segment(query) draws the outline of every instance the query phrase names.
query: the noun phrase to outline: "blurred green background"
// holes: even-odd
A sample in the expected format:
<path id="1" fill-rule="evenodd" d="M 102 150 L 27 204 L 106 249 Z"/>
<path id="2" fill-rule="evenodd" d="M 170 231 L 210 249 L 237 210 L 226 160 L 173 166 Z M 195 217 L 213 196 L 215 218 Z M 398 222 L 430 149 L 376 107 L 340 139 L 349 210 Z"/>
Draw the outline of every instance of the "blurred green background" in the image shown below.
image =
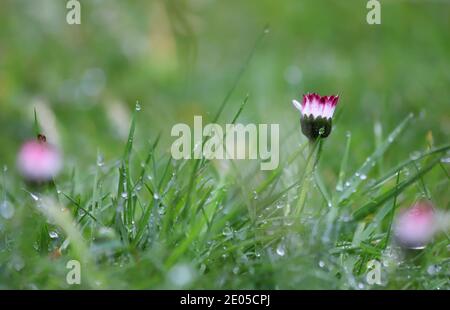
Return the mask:
<path id="1" fill-rule="evenodd" d="M 14 194 L 17 214 L 12 221 L 7 221 L 1 234 L 0 255 L 0 287 L 59 288 L 62 277 L 53 277 L 54 273 L 65 274 L 64 262 L 42 259 L 31 245 L 37 240 L 49 239 L 45 219 L 30 211 L 31 202 L 15 168 L 16 154 L 21 144 L 34 136 L 34 108 L 47 139 L 61 147 L 65 157 L 65 168 L 57 183 L 64 193 L 71 192 L 86 205 L 90 204 L 92 184 L 102 193 L 115 193 L 119 179 L 117 174 L 108 173 L 98 182 L 97 154 L 101 153 L 111 169 L 117 170 L 113 163 L 122 157 L 135 104 L 139 102 L 142 108 L 138 115 L 132 156 L 133 166 L 137 166 L 148 152 L 148 143 L 161 134 L 157 157 L 164 159 L 173 139 L 170 135 L 172 125 L 181 122 L 192 123 L 194 115 L 203 115 L 205 123 L 213 119 L 224 99 L 235 84 L 239 72 L 243 72 L 219 121 L 222 125 L 231 121 L 248 93 L 249 100 L 238 121 L 242 123 L 280 123 L 280 156 L 284 161 L 306 139 L 300 134 L 299 114 L 290 101 L 310 91 L 324 95 L 339 94 L 341 98 L 331 135 L 324 144 L 319 167 L 326 189 L 335 188 L 348 131 L 352 134 L 347 176 L 351 176 L 381 142 L 411 111 L 416 117 L 367 177 L 368 184 L 419 150 L 449 142 L 450 124 L 450 1 L 424 0 L 381 0 L 381 25 L 367 25 L 367 0 L 134 0 L 81 0 L 81 25 L 67 25 L 66 0 L 0 0 L 0 166 L 9 167 L 3 174 L 1 186 Z M 251 262 L 257 271 L 234 276 L 234 251 L 217 246 L 214 255 L 233 253 L 228 260 L 205 261 L 210 269 L 194 288 L 246 287 L 329 288 L 358 287 L 351 272 L 337 279 L 337 270 L 343 270 L 368 257 L 365 248 L 360 261 L 358 252 L 349 254 L 345 261 L 330 254 L 330 244 L 312 241 L 309 245 L 294 237 L 295 248 L 282 260 L 272 262 L 269 255 Z M 176 242 L 186 239 L 184 227 L 177 222 L 166 243 L 165 234 L 159 241 L 165 246 L 142 250 L 143 260 L 123 267 L 131 255 L 125 251 L 112 268 L 109 260 L 99 265 L 107 280 L 106 287 L 165 287 L 166 270 L 159 267 L 173 249 L 177 247 L 180 258 L 172 264 L 202 260 L 193 258 L 212 247 L 210 243 L 194 245 L 186 252 Z M 448 269 L 434 278 L 427 268 L 430 263 L 448 264 L 448 240 L 442 238 L 423 255 L 422 269 L 410 271 L 407 263 L 402 277 L 389 277 L 389 288 L 442 288 L 448 283 Z M 442 164 L 403 192 L 398 200 L 400 209 L 423 197 L 427 187 L 431 193 L 430 198 L 439 210 L 450 210 L 447 157 Z M 237 171 L 247 178 L 240 180 L 229 171 L 229 205 L 240 207 L 240 201 L 253 193 L 253 188 L 269 178 L 265 172 L 247 175 L 243 170 L 252 167 L 244 162 Z M 304 163 L 302 158 L 285 169 L 279 187 L 283 189 L 297 181 Z M 357 198 L 349 202 L 344 210 L 356 209 L 375 197 L 362 190 Z M 343 221 L 340 241 L 361 232 L 360 227 Z M 218 221 L 219 237 L 227 246 L 248 240 L 229 239 L 221 231 L 226 219 Z M 321 224 L 324 216 L 316 200 L 308 200 L 308 208 L 320 213 L 311 220 Z M 242 208 L 233 220 L 238 227 L 247 220 L 247 210 Z M 84 229 L 91 251 L 95 253 L 97 241 Z M 182 186 L 188 177 L 184 171 L 177 176 L 175 186 Z M 186 217 L 184 222 L 188 228 L 198 227 L 194 217 Z M 269 31 L 254 50 L 255 43 L 265 28 L 269 24 Z M 324 260 L 331 268 L 328 273 L 316 262 Z M 309 225 L 300 225 L 299 232 L 314 230 Z M 221 190 L 222 178 L 210 179 Z M 244 182 L 243 195 L 232 196 Z M 101 216 L 107 219 L 115 209 L 109 208 Z M 210 201 L 210 209 L 223 198 Z M 245 63 L 253 50 L 253 57 L 246 68 Z M 141 194 L 146 204 L 153 199 Z M 264 204 L 262 198 L 250 205 Z M 60 238 L 51 243 L 59 246 Z"/>
<path id="2" fill-rule="evenodd" d="M 69 166 L 84 168 L 94 164 L 98 149 L 108 161 L 118 157 L 123 148 L 128 130 L 130 116 L 137 100 L 142 107 L 138 125 L 136 142 L 143 146 L 160 132 L 166 148 L 171 144 L 170 129 L 177 122 L 192 122 L 194 114 L 212 118 L 246 60 L 254 43 L 266 24 L 270 24 L 270 31 L 256 51 L 221 119 L 222 123 L 229 122 L 248 92 L 250 100 L 239 121 L 244 122 L 280 123 L 282 138 L 295 128 L 299 129 L 299 116 L 290 101 L 306 92 L 318 92 L 322 94 L 341 94 L 340 117 L 324 152 L 329 168 L 337 170 L 344 147 L 346 132 L 351 130 L 353 147 L 352 162 L 361 164 L 375 147 L 374 128 L 378 123 L 385 135 L 411 111 L 417 116 L 414 123 L 398 142 L 396 151 L 388 154 L 389 159 L 396 162 L 414 150 L 426 147 L 433 137 L 436 144 L 447 142 L 450 131 L 450 60 L 450 1 L 381 1 L 382 25 L 367 25 L 366 20 L 367 9 L 365 0 L 266 0 L 250 1 L 178 0 L 130 1 L 108 0 L 82 0 L 81 25 L 67 25 L 65 0 L 1 0 L 0 7 L 0 163 L 14 168 L 17 149 L 24 140 L 33 136 L 33 108 L 37 110 L 39 120 L 50 140 L 61 145 Z M 282 156 L 287 151 L 281 147 Z"/>

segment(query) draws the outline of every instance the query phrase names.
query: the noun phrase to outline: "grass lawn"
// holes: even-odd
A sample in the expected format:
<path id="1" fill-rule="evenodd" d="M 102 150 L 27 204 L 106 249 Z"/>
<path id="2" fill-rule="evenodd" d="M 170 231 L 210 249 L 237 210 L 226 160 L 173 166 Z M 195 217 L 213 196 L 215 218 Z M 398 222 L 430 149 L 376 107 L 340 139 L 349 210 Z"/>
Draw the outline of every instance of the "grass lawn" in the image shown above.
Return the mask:
<path id="1" fill-rule="evenodd" d="M 82 1 L 81 25 L 67 25 L 65 0 L 3 0 L 0 5 L 0 181 L 0 289 L 426 289 L 450 289 L 449 229 L 450 95 L 450 1 L 381 1 L 381 25 L 366 24 L 366 1 L 287 0 L 223 1 L 194 0 Z M 174 159 L 171 155 L 171 128 L 178 123 L 193 124 L 195 114 L 203 116 L 204 123 L 279 124 L 280 161 L 276 170 L 260 170 L 261 160 L 236 160 Z M 45 134 L 49 143 L 56 144 L 63 154 L 63 170 L 50 182 L 37 184 L 24 181 L 17 168 L 17 155 L 23 142 L 35 138 L 37 132 Z M 431 201 L 443 227 L 422 249 L 407 249 L 396 241 L 393 229 L 401 210 L 421 201 Z M 309 92 L 340 95 L 330 136 L 310 144 L 300 129 L 300 115 L 290 102 Z M 72 285 L 67 280 L 69 260 L 80 262 L 81 284 Z M 366 282 L 374 262 L 379 264 L 381 279 L 377 285 Z"/>

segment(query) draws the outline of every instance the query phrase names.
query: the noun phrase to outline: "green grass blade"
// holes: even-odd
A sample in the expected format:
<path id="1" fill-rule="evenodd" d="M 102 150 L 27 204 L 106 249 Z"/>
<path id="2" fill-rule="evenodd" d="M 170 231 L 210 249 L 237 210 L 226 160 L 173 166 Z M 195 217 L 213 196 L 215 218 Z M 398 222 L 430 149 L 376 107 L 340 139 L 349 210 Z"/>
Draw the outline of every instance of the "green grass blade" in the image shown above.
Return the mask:
<path id="1" fill-rule="evenodd" d="M 385 141 L 375 151 L 355 173 L 355 174 L 348 179 L 344 185 L 344 189 L 342 193 L 339 198 L 339 203 L 346 199 L 350 197 L 351 195 L 367 177 L 367 175 L 375 165 L 376 161 L 381 157 L 405 128 L 413 117 L 413 115 L 409 114 L 391 133 Z"/>
<path id="2" fill-rule="evenodd" d="M 437 164 L 438 164 L 442 158 L 438 157 L 433 160 L 426 166 L 405 181 L 401 183 L 397 186 L 389 190 L 365 205 L 355 211 L 352 216 L 354 220 L 359 220 L 372 213 L 381 205 L 387 201 L 400 193 L 410 185 L 419 179 L 433 168 Z"/>

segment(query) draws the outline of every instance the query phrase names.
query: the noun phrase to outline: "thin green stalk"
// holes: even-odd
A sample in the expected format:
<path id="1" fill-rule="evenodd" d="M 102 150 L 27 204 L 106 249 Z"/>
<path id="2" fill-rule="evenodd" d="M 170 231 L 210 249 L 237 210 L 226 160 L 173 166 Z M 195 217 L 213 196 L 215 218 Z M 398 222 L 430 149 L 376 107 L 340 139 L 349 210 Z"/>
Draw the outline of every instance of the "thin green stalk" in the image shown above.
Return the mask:
<path id="1" fill-rule="evenodd" d="M 300 187 L 299 198 L 297 202 L 297 205 L 294 211 L 294 216 L 296 217 L 300 215 L 304 207 L 306 201 L 306 197 L 313 179 L 311 177 L 318 162 L 321 151 L 321 146 L 322 142 L 319 138 L 317 141 L 309 143 L 309 154 L 306 163 L 305 172 L 303 173 Z"/>

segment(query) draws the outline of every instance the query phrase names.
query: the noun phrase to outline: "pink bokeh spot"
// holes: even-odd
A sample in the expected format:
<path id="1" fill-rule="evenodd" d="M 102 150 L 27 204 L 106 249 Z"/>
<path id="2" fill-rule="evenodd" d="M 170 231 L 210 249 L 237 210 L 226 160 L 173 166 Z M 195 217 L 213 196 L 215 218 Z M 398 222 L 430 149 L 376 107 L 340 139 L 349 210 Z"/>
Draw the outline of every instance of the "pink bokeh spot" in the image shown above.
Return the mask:
<path id="1" fill-rule="evenodd" d="M 19 151 L 17 164 L 19 170 L 25 179 L 38 182 L 49 181 L 58 174 L 62 166 L 62 160 L 61 155 L 57 149 L 51 145 L 45 142 L 35 140 L 31 140 L 24 143 Z"/>
<path id="2" fill-rule="evenodd" d="M 402 211 L 397 218 L 394 229 L 395 235 L 398 241 L 403 245 L 410 248 L 423 248 L 432 238 L 436 230 L 436 216 L 432 205 L 428 202 L 418 202 L 410 208 Z"/>

